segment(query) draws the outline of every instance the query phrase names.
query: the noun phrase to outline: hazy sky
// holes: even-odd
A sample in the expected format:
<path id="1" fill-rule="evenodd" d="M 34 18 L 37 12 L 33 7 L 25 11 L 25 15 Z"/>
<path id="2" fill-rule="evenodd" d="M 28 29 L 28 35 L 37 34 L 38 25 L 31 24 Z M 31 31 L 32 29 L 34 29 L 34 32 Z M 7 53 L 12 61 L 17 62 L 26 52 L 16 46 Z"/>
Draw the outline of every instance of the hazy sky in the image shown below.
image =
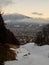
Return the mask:
<path id="1" fill-rule="evenodd" d="M 38 17 L 43 18 L 49 18 L 49 0 L 0 0 L 0 7 L 3 9 L 4 13 L 8 14 L 13 13 L 18 13 L 32 17 L 35 17 L 40 18 Z"/>

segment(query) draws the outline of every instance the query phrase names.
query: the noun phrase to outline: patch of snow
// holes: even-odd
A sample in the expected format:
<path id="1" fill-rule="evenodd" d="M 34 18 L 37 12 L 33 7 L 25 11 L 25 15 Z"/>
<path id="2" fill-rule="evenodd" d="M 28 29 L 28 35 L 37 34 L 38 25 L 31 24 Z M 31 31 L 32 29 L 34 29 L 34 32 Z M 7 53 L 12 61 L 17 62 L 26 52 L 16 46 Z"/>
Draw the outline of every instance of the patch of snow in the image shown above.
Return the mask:
<path id="1" fill-rule="evenodd" d="M 25 45 L 20 46 L 20 48 L 18 49 L 13 50 L 18 54 L 17 55 L 16 59 L 18 59 L 18 61 L 9 61 L 5 62 L 5 65 L 49 65 L 49 46 L 48 45 L 42 46 L 35 46 L 34 43 L 28 43 Z M 17 52 L 18 52 L 19 53 L 17 53 Z"/>

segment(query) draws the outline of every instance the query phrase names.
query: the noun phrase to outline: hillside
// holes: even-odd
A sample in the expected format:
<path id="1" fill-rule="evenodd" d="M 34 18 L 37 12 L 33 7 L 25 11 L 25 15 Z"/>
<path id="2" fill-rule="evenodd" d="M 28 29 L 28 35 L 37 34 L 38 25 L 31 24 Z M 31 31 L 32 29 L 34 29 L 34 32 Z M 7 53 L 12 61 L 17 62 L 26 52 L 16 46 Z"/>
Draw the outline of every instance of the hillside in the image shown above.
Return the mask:
<path id="1" fill-rule="evenodd" d="M 19 60 L 15 61 L 8 61 L 4 64 L 7 65 L 49 65 L 49 46 L 47 45 L 39 47 L 41 46 L 35 46 L 34 43 L 29 43 L 27 44 L 22 46 L 18 49 L 17 50 L 19 53 L 18 53 L 16 58 Z M 16 52 L 16 48 L 15 51 Z"/>

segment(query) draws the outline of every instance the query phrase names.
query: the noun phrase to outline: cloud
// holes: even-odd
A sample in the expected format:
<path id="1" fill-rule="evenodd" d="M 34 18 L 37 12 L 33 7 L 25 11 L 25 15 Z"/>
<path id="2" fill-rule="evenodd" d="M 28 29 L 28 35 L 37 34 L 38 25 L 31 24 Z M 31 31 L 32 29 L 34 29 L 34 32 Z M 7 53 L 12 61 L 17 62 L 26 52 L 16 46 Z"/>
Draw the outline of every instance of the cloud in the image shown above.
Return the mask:
<path id="1" fill-rule="evenodd" d="M 43 13 L 36 12 L 32 12 L 32 14 L 37 15 L 43 15 Z"/>
<path id="2" fill-rule="evenodd" d="M 8 5 L 12 3 L 12 0 L 0 0 L 0 6 L 4 6 Z"/>

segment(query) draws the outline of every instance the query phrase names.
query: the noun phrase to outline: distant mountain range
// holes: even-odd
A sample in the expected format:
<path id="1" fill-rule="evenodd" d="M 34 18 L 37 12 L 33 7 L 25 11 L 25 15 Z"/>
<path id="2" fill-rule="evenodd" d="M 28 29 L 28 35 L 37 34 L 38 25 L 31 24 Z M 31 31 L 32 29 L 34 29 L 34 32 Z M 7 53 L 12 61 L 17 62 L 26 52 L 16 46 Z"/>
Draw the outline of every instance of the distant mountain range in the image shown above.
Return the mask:
<path id="1" fill-rule="evenodd" d="M 9 28 L 21 27 L 26 28 L 34 28 L 32 29 L 36 28 L 40 28 L 44 25 L 49 23 L 49 19 L 36 18 L 32 18 L 27 16 L 15 13 L 16 14 L 13 14 L 3 15 L 4 20 L 7 25 L 5 25 Z"/>
<path id="2" fill-rule="evenodd" d="M 25 23 L 23 22 L 33 23 L 44 24 L 49 23 L 49 19 L 37 18 L 33 18 L 23 15 L 15 13 L 16 14 L 13 14 L 3 15 L 3 17 L 5 21 L 5 22 L 9 23 L 10 22 L 11 23 L 22 22 Z"/>
<path id="3" fill-rule="evenodd" d="M 29 36 L 33 36 L 33 38 L 35 38 L 37 33 L 37 32 L 42 31 L 42 29 L 44 26 L 45 25 L 49 23 L 49 19 L 35 18 L 33 18 L 19 14 L 11 14 L 7 15 L 4 15 L 3 17 L 6 24 L 6 27 L 11 30 L 14 34 L 15 36 L 19 35 L 17 36 L 21 35 L 22 37 L 24 35 Z"/>

